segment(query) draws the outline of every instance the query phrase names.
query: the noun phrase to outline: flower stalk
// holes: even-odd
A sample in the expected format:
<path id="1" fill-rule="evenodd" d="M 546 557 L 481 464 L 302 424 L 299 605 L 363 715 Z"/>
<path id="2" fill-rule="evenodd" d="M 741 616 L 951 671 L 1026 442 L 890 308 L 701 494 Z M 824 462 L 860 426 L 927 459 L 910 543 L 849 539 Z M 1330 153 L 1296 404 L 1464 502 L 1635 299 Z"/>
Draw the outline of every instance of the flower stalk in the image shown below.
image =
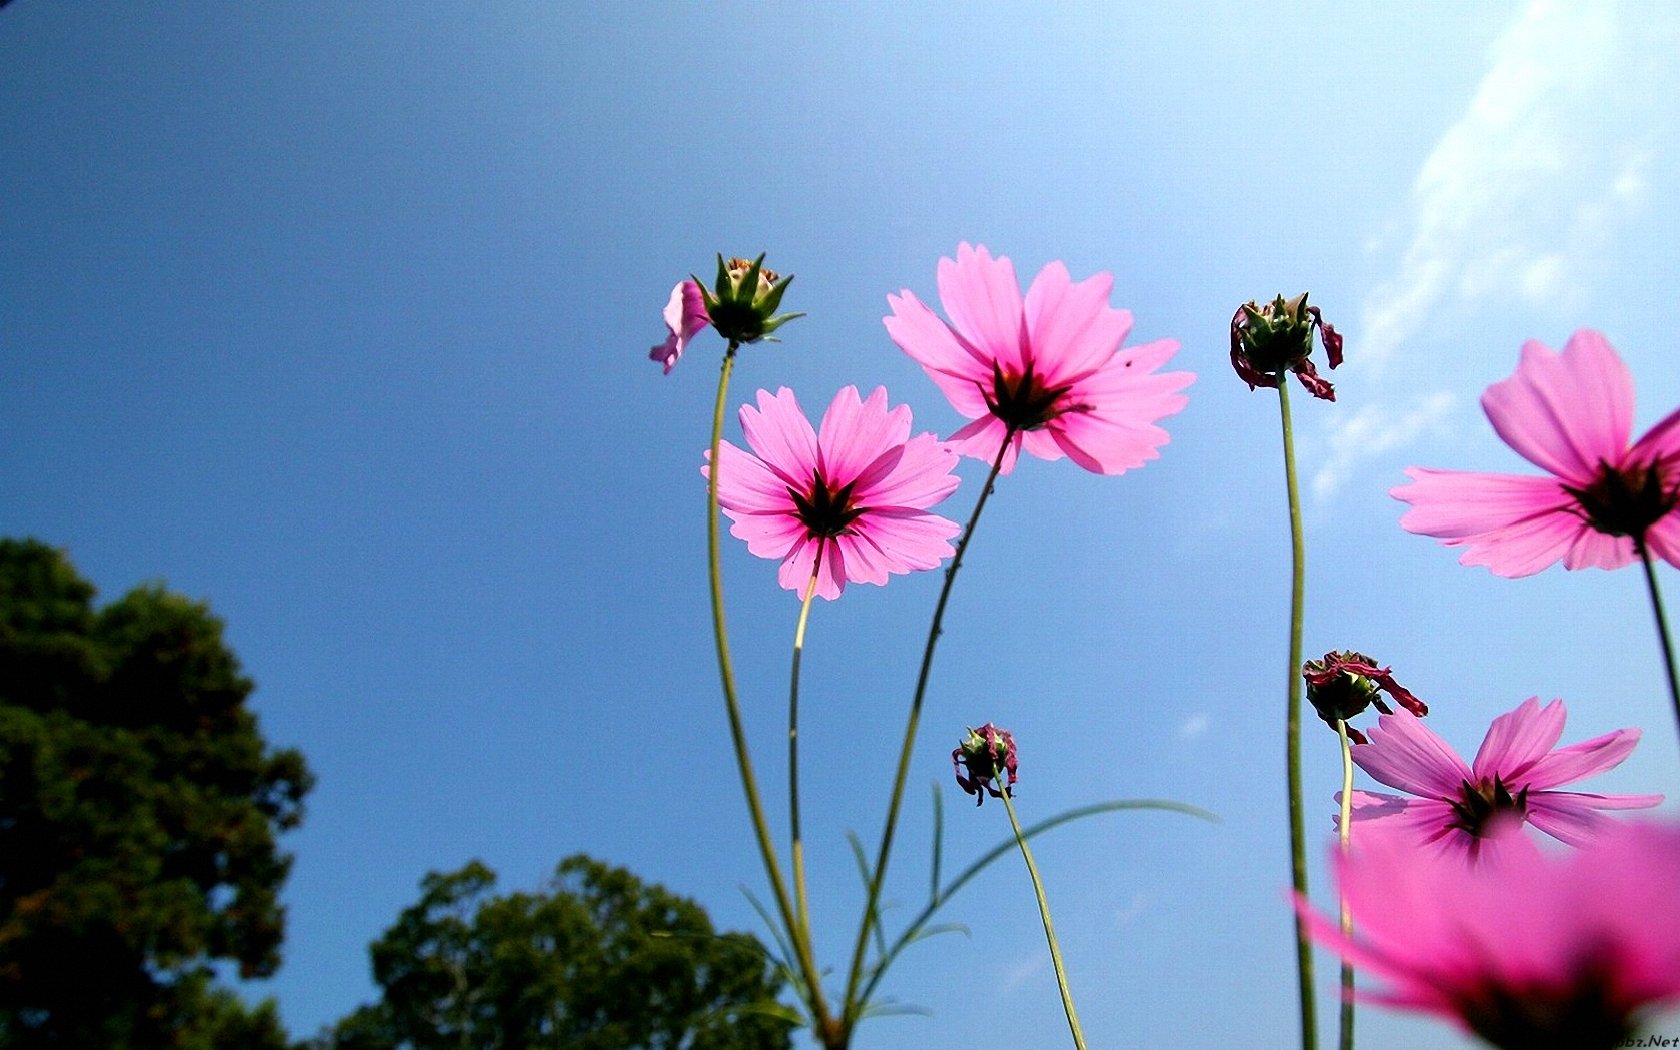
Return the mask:
<path id="1" fill-rule="evenodd" d="M 799 794 L 798 726 L 800 668 L 805 634 L 812 602 L 816 593 L 821 555 L 820 550 L 804 593 L 795 633 L 791 665 L 789 697 L 789 727 L 788 732 L 791 853 L 796 898 L 797 922 L 807 940 L 811 938 L 801 825 Z"/>
<path id="2" fill-rule="evenodd" d="M 1066 976 L 1065 968 L 1043 884 L 1032 854 L 1012 804 L 1012 791 L 1005 786 L 1000 795 L 1009 818 L 1012 829 L 1031 878 L 1042 920 L 1065 1014 L 1076 1050 L 1087 1050 L 1086 1045 Z"/>
<path id="3" fill-rule="evenodd" d="M 1305 899 L 1308 893 L 1302 796 L 1300 727 L 1302 692 L 1301 668 L 1305 585 L 1305 552 L 1287 383 L 1278 382 L 1286 486 L 1291 532 L 1292 573 L 1290 628 L 1286 704 L 1286 766 L 1292 887 L 1299 898 Z M 1302 1050 L 1315 1050 L 1317 1043 L 1316 1011 L 1312 950 L 1303 916 L 1296 915 L 1295 924 Z"/>
<path id="4" fill-rule="evenodd" d="M 1660 593 L 1653 560 L 1646 543 L 1641 538 L 1636 544 L 1642 563 L 1664 658 L 1664 665 L 1678 729 L 1680 729 L 1680 675 L 1677 675 L 1673 644 Z"/>
<path id="5" fill-rule="evenodd" d="M 885 823 L 875 863 L 871 871 L 865 905 L 855 945 L 843 1002 L 844 1024 L 849 1029 L 861 1014 L 866 1002 L 858 994 L 871 932 L 877 918 L 880 895 L 890 855 L 936 646 L 942 631 L 942 622 L 954 582 L 977 523 L 1012 445 L 1014 434 L 1010 430 L 1005 435 L 960 538 L 937 600 L 910 708 Z"/>
<path id="6" fill-rule="evenodd" d="M 1349 852 L 1352 818 L 1353 765 L 1349 729 L 1345 719 L 1338 719 L 1336 726 L 1338 734 L 1342 767 L 1338 837 L 1340 851 L 1344 856 Z M 1344 959 L 1340 966 L 1341 1002 L 1339 1016 L 1339 1050 L 1352 1050 L 1354 1042 L 1354 976 L 1352 963 Z M 1352 939 L 1352 919 L 1345 888 L 1340 886 L 1338 893 L 1340 929 L 1343 937 Z"/>
<path id="7" fill-rule="evenodd" d="M 792 944 L 805 989 L 813 1025 L 825 1030 L 831 1024 L 809 938 L 794 910 L 773 844 L 752 765 L 739 705 L 723 603 L 719 525 L 719 452 L 727 393 L 739 342 L 731 338 L 722 363 L 713 419 L 708 490 L 707 538 L 711 606 L 720 677 L 735 757 L 761 857 L 771 885 L 780 917 Z"/>

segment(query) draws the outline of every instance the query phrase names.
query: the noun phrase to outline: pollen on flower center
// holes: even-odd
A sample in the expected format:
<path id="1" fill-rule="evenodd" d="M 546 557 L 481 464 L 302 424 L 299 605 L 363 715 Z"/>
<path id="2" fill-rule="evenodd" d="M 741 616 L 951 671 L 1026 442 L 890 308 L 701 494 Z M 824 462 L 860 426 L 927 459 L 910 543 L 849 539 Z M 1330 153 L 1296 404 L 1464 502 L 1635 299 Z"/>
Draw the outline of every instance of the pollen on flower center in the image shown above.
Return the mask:
<path id="1" fill-rule="evenodd" d="M 1483 779 L 1475 786 L 1466 781 L 1461 782 L 1461 799 L 1448 801 L 1455 817 L 1449 827 L 1461 829 L 1473 836 L 1480 837 L 1487 833 L 1495 818 L 1501 814 L 1511 814 L 1520 819 L 1526 812 L 1526 786 L 1513 796 L 1499 776 Z"/>
<path id="2" fill-rule="evenodd" d="M 828 538 L 849 534 L 851 523 L 864 513 L 864 509 L 853 505 L 852 495 L 855 482 L 833 489 L 818 472 L 813 472 L 811 485 L 805 493 L 788 488 L 789 495 L 794 501 L 799 519 L 806 527 L 810 536 Z"/>
<path id="3" fill-rule="evenodd" d="M 993 362 L 992 391 L 982 393 L 993 415 L 1014 430 L 1023 431 L 1038 429 L 1057 417 L 1067 412 L 1088 410 L 1088 406 L 1060 403 L 1072 386 L 1047 387 L 1036 374 L 1030 362 L 1023 373 L 1017 375 Z"/>
<path id="4" fill-rule="evenodd" d="M 1602 460 L 1597 478 L 1585 488 L 1564 487 L 1578 502 L 1578 513 L 1596 531 L 1614 536 L 1630 536 L 1639 541 L 1653 525 L 1674 509 L 1680 497 L 1680 483 L 1666 484 L 1660 459 L 1649 464 L 1618 467 Z"/>

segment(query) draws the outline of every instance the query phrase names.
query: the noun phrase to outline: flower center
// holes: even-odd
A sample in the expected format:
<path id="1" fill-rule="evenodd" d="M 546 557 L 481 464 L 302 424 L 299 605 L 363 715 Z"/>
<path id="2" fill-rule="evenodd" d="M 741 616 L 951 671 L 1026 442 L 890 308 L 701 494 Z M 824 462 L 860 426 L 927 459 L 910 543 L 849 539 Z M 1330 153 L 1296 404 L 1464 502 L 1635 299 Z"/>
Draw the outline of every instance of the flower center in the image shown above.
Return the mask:
<path id="1" fill-rule="evenodd" d="M 1461 781 L 1462 797 L 1457 801 L 1448 800 L 1455 818 L 1449 827 L 1462 829 L 1476 838 L 1484 835 L 1491 820 L 1499 814 L 1510 813 L 1520 818 L 1526 813 L 1526 787 L 1513 796 L 1499 777 L 1495 776 L 1473 785 L 1467 781 Z"/>
<path id="2" fill-rule="evenodd" d="M 813 537 L 830 538 L 847 534 L 851 523 L 863 513 L 864 508 L 852 506 L 853 482 L 834 490 L 819 473 L 814 471 L 808 493 L 802 493 L 791 488 L 787 489 L 795 504 L 799 518 Z"/>
<path id="3" fill-rule="evenodd" d="M 1680 496 L 1680 485 L 1666 487 L 1660 460 L 1641 466 L 1637 464 L 1617 469 L 1601 459 L 1598 477 L 1585 488 L 1564 487 L 1578 502 L 1577 512 L 1595 530 L 1613 536 L 1630 536 L 1640 543 L 1650 528 L 1675 508 Z"/>
<path id="4" fill-rule="evenodd" d="M 1089 411 L 1089 406 L 1077 404 L 1058 404 L 1072 386 L 1048 387 L 1035 373 L 1031 363 L 1020 375 L 1005 371 L 994 361 L 992 390 L 982 393 L 993 415 L 1014 431 L 1038 429 L 1065 412 Z"/>

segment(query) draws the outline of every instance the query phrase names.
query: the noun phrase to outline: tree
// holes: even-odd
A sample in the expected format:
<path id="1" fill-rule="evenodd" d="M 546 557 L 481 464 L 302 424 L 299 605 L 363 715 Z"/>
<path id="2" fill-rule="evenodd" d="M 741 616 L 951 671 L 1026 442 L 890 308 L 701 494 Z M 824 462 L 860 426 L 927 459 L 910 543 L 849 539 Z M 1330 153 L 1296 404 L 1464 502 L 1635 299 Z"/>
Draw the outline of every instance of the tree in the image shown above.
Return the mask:
<path id="1" fill-rule="evenodd" d="M 212 962 L 230 961 L 244 977 L 267 977 L 278 967 L 284 915 L 277 894 L 291 864 L 275 837 L 299 823 L 312 778 L 297 750 L 269 750 L 245 701 L 254 687 L 222 640 L 222 625 L 204 605 L 147 585 L 95 611 L 94 590 L 59 551 L 35 541 L 0 540 L 0 1048 L 50 1047 L 198 1050 L 220 1047 L 282 1048 L 287 1041 L 270 1004 L 252 1010 L 212 981 Z"/>
<path id="2" fill-rule="evenodd" d="M 320 1050 L 781 1050 L 789 1046 L 790 1021 L 775 1000 L 782 984 L 771 973 L 763 946 L 749 934 L 717 934 L 699 905 L 585 855 L 562 860 L 543 892 L 492 896 L 496 875 L 476 860 L 454 873 L 426 875 L 421 896 L 370 949 L 374 976 L 383 993 L 378 1003 L 360 1008 L 315 1043 Z"/>

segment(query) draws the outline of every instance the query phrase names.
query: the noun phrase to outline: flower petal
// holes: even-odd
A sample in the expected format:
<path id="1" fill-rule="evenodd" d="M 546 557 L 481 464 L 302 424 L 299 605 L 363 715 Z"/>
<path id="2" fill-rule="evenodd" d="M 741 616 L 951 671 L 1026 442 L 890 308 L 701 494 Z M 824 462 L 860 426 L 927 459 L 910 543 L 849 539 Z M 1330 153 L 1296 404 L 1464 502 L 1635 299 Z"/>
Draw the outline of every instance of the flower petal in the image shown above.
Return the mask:
<path id="1" fill-rule="evenodd" d="M 1537 792 L 1528 796 L 1526 819 L 1537 828 L 1570 845 L 1579 847 L 1588 846 L 1619 825 L 1619 821 L 1600 811 L 1650 807 L 1660 804 L 1662 795 L 1600 795 L 1570 792 Z"/>
<path id="2" fill-rule="evenodd" d="M 1390 490 L 1390 496 L 1412 504 L 1399 523 L 1406 531 L 1437 538 L 1446 546 L 1465 546 L 1469 548 L 1459 561 L 1466 565 L 1485 565 L 1497 575 L 1509 577 L 1531 576 L 1565 557 L 1586 524 L 1572 509 L 1577 503 L 1554 478 L 1408 467 L 1405 472 L 1414 481 Z"/>
<path id="3" fill-rule="evenodd" d="M 825 413 L 818 432 L 819 470 L 830 484 L 837 487 L 851 484 L 873 463 L 888 453 L 900 450 L 909 437 L 911 426 L 911 410 L 907 404 L 889 410 L 887 392 L 884 387 L 877 387 L 866 401 L 860 399 L 857 387 L 848 385 L 840 390 Z"/>
<path id="4" fill-rule="evenodd" d="M 1642 731 L 1637 728 L 1627 728 L 1608 733 L 1596 738 L 1553 751 L 1536 761 L 1526 773 L 1526 785 L 1532 789 L 1543 790 L 1574 782 L 1616 767 L 1629 755 L 1641 737 Z"/>
<path id="5" fill-rule="evenodd" d="M 1516 791 L 1524 782 L 1529 769 L 1550 751 L 1561 737 L 1567 712 L 1559 699 L 1541 708 L 1537 697 L 1530 697 L 1513 710 L 1494 718 L 1472 763 L 1473 782 L 1500 777 L 1511 791 Z"/>
<path id="6" fill-rule="evenodd" d="M 959 245 L 956 259 L 941 258 L 937 270 L 937 281 L 942 305 L 954 328 L 989 361 L 994 360 L 1018 376 L 1025 368 L 1024 352 L 1026 341 L 1022 297 L 1012 262 L 1006 257 L 992 258 L 984 246 L 974 248 L 964 243 Z"/>
<path id="7" fill-rule="evenodd" d="M 1456 753 L 1420 719 L 1405 710 L 1379 716 L 1378 725 L 1369 731 L 1369 743 L 1352 747 L 1352 760 L 1371 777 L 1388 786 L 1430 799 L 1457 798 L 1462 783 L 1471 777 L 1471 770 Z"/>
<path id="8" fill-rule="evenodd" d="M 1534 339 L 1524 345 L 1515 374 L 1489 387 L 1482 397 L 1483 410 L 1502 439 L 1530 462 L 1578 486 L 1591 482 L 1601 462 L 1616 463 L 1628 448 L 1635 393 L 1630 372 L 1601 333 L 1584 328 L 1573 335 L 1560 355 Z"/>
<path id="9" fill-rule="evenodd" d="M 960 414 L 972 420 L 990 413 L 984 394 L 990 387 L 992 373 L 990 361 L 969 344 L 912 293 L 906 290 L 898 295 L 888 295 L 888 301 L 893 313 L 882 319 L 890 338 L 923 368 Z"/>
<path id="10" fill-rule="evenodd" d="M 1057 260 L 1045 266 L 1034 279 L 1025 299 L 1025 313 L 1034 369 L 1047 386 L 1054 387 L 1074 382 L 1093 372 L 1107 362 L 1130 330 L 1133 321 L 1129 311 L 1113 309 L 1107 304 L 1113 283 L 1111 274 L 1102 271 L 1081 282 L 1073 284 L 1066 266 Z"/>
<path id="11" fill-rule="evenodd" d="M 783 386 L 773 395 L 761 388 L 757 393 L 758 409 L 743 404 L 739 417 L 744 436 L 756 455 L 791 487 L 797 491 L 807 491 L 819 464 L 817 435 L 802 411 L 793 392 Z"/>

